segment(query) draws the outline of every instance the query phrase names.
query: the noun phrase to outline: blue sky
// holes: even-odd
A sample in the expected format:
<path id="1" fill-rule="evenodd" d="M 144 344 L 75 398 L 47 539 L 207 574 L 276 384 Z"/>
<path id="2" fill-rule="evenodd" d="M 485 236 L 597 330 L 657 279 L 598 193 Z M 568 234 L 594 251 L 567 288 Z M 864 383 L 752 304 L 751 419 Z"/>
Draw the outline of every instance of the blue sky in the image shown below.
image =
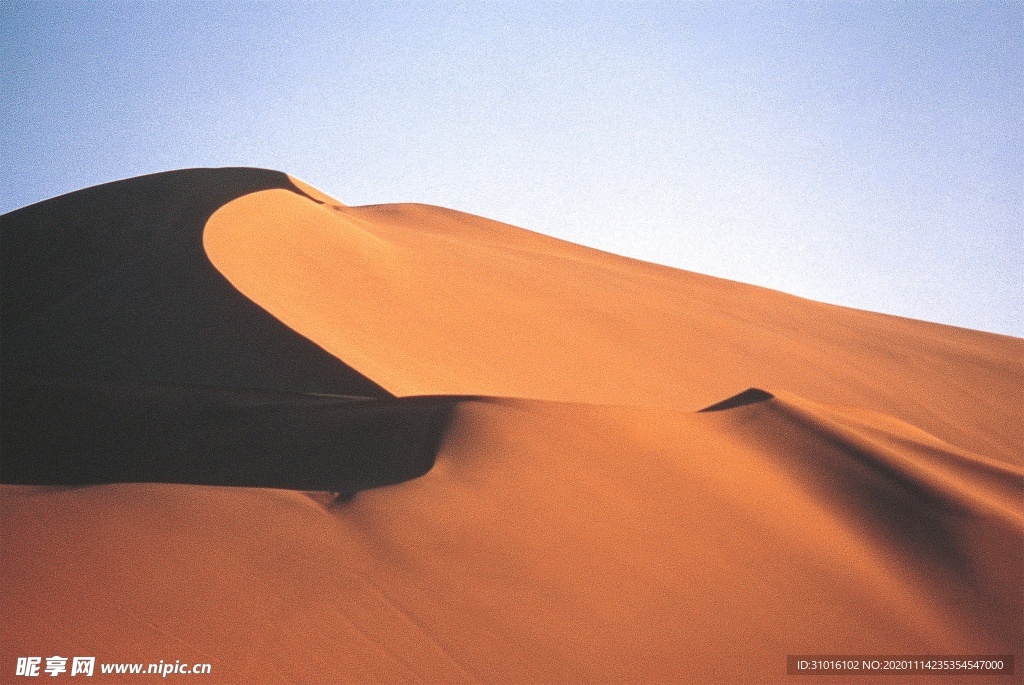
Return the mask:
<path id="1" fill-rule="evenodd" d="M 1024 328 L 1024 3 L 514 3 L 116 3 L 5 2 L 0 7 L 0 166 L 0 213 L 87 185 L 181 167 L 239 165 L 276 168 L 300 177 L 349 204 L 413 201 L 453 207 L 621 254 L 773 288 L 822 301 L 1021 336 Z"/>

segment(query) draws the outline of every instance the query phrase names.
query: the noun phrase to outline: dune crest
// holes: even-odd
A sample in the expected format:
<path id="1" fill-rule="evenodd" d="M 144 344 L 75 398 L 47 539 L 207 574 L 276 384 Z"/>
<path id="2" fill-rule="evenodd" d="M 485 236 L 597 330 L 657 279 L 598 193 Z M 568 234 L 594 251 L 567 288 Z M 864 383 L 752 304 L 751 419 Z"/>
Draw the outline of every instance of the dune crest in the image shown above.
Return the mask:
<path id="1" fill-rule="evenodd" d="M 343 209 L 345 205 L 314 187 L 288 174 L 288 179 L 292 185 L 308 197 L 316 202 L 323 204 L 336 209 Z"/>

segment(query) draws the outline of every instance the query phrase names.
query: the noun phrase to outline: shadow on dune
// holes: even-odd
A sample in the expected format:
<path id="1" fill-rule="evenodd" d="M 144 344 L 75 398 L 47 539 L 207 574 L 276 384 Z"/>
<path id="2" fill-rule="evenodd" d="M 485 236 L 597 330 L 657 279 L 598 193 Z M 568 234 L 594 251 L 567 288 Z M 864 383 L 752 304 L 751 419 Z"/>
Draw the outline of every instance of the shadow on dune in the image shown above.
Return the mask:
<path id="1" fill-rule="evenodd" d="M 1024 487 L 1024 475 L 1019 470 L 980 459 L 975 455 L 947 450 L 894 433 L 880 414 L 873 419 L 875 426 L 835 408 L 820 407 L 795 399 L 778 399 L 763 391 L 749 390 L 702 411 L 713 411 L 728 404 L 737 411 L 735 429 L 793 474 L 802 487 L 819 494 L 832 511 L 844 517 L 919 576 L 945 601 L 959 606 L 962 614 L 983 616 L 982 628 L 994 634 L 1019 640 L 1021 613 L 1024 609 L 1024 567 L 1006 561 L 1006 557 L 1020 559 L 1024 551 L 1019 504 Z M 755 392 L 768 398 L 737 402 L 741 396 L 754 397 Z"/>
<path id="2" fill-rule="evenodd" d="M 182 170 L 105 184 L 41 202 L 0 217 L 2 384 L 2 463 L 0 482 L 21 484 L 72 485 L 119 482 L 164 482 L 331 490 L 350 495 L 359 489 L 408 479 L 429 471 L 454 400 L 441 398 L 394 399 L 390 393 L 288 327 L 237 291 L 211 264 L 201 242 L 206 221 L 219 207 L 243 195 L 277 187 L 305 195 L 281 172 L 236 168 Z"/>
<path id="3" fill-rule="evenodd" d="M 102 382 L 32 381 L 9 375 L 4 382 L 4 397 L 14 396 L 11 408 L 5 400 L 3 441 L 3 482 L 39 485 L 82 485 L 121 482 L 152 482 L 322 490 L 349 496 L 362 489 L 401 482 L 428 472 L 458 397 L 371 398 L 293 394 L 244 389 Z"/>
<path id="4" fill-rule="evenodd" d="M 132 382 L 202 384 L 385 397 L 390 393 L 286 326 L 236 290 L 209 262 L 201 240 L 206 221 L 218 208 L 242 195 L 274 187 L 301 193 L 282 172 L 232 167 L 228 169 L 192 169 L 145 176 L 93 187 L 31 205 L 0 217 L 2 369 L 17 369 L 30 376 L 44 378 L 88 376 Z"/>

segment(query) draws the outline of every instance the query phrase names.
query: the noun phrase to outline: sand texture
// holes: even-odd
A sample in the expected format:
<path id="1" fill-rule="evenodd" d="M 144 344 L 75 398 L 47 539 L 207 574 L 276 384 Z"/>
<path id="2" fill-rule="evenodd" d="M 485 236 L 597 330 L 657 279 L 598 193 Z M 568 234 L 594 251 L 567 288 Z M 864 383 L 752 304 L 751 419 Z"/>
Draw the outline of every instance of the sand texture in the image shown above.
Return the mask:
<path id="1" fill-rule="evenodd" d="M 213 675 L 176 678 L 219 683 L 699 683 L 847 682 L 786 674 L 787 654 L 1013 654 L 1015 676 L 928 677 L 927 682 L 1020 683 L 1024 661 L 1024 340 L 818 303 L 770 290 L 620 257 L 449 209 L 409 204 L 350 207 L 283 173 L 252 169 L 193 169 L 105 184 L 27 207 L 0 218 L 2 449 L 0 460 L 0 682 L 12 681 L 17 656 L 92 655 L 99 661 L 211 663 Z"/>

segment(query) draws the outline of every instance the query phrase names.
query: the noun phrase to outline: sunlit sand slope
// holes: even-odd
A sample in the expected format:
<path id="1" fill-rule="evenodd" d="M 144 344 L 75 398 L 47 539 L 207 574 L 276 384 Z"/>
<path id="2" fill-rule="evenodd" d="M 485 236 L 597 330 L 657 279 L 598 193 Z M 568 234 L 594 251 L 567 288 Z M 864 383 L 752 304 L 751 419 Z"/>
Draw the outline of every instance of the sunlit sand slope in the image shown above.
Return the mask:
<path id="1" fill-rule="evenodd" d="M 0 683 L 12 673 L 17 655 L 93 655 L 102 661 L 211 663 L 216 683 L 434 682 L 785 683 L 788 654 L 1015 654 L 1016 676 L 968 677 L 971 683 L 1019 681 L 1024 641 L 1024 426 L 1020 418 L 1024 368 L 1023 340 L 815 303 L 777 292 L 618 257 L 459 212 L 420 205 L 347 206 L 292 178 L 254 170 L 207 171 L 216 201 L 182 211 L 202 221 L 157 223 L 171 236 L 192 235 L 176 266 L 154 271 L 161 251 L 143 237 L 130 251 L 88 238 L 65 249 L 101 255 L 102 277 L 79 277 L 80 261 L 43 246 L 56 224 L 21 220 L 19 231 L 42 231 L 18 267 L 31 287 L 7 276 L 8 216 L 4 219 L 4 439 L 19 435 L 17 472 L 0 491 Z M 151 216 L 190 202 L 171 173 L 109 191 L 111 201 Z M 95 212 L 85 192 L 35 205 L 118 223 L 123 214 Z M 32 479 L 45 461 L 66 480 Z M 283 490 L 194 485 L 273 485 Z M 106 483 L 84 487 L 38 487 L 55 483 Z M 46 263 L 45 277 L 32 272 L 33 259 Z M 76 441 L 89 464 L 75 463 Z M 113 446 L 117 434 L 138 442 Z"/>
<path id="2" fill-rule="evenodd" d="M 896 417 L 964 448 L 1021 464 L 1024 428 L 1018 412 L 1024 383 L 1024 340 L 821 304 L 765 289 L 619 257 L 463 213 L 422 205 L 391 205 L 351 208 L 316 202 L 280 189 L 240 197 L 212 215 L 203 240 L 212 262 L 238 288 L 277 317 L 395 394 L 481 394 L 696 410 L 751 387 L 788 391 L 815 401 L 868 408 Z"/>
<path id="3" fill-rule="evenodd" d="M 1011 653 L 1020 646 L 1022 514 L 1019 501 L 1022 473 L 953 449 L 909 429 L 879 430 L 875 418 L 813 405 L 796 398 L 774 399 L 718 412 L 692 414 L 660 410 L 505 400 L 464 402 L 433 469 L 420 479 L 359 494 L 352 502 L 327 508 L 298 493 L 171 486 L 109 486 L 56 492 L 17 488 L 4 497 L 6 591 L 19 598 L 10 615 L 17 653 L 36 653 L 58 643 L 74 653 L 204 661 L 241 682 L 784 682 L 786 653 Z"/>

